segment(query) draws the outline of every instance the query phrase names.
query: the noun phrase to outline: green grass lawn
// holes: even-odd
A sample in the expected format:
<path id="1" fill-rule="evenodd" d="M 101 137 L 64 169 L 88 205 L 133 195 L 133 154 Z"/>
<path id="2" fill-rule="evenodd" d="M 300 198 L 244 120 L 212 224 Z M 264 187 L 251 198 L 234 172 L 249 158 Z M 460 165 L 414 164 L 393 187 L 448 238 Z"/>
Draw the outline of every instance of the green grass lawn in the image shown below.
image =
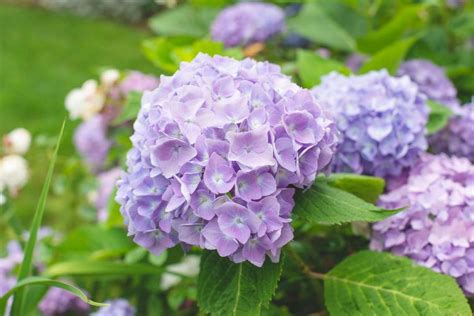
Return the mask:
<path id="1" fill-rule="evenodd" d="M 107 21 L 90 19 L 33 8 L 0 5 L 0 135 L 16 127 L 24 127 L 30 130 L 34 136 L 41 135 L 54 136 L 59 130 L 62 120 L 67 114 L 64 108 L 64 98 L 68 91 L 80 85 L 87 79 L 95 76 L 102 67 L 114 67 L 120 69 L 136 69 L 148 72 L 157 72 L 141 54 L 139 47 L 141 41 L 150 35 L 147 31 Z M 31 167 L 31 181 L 23 191 L 20 198 L 15 201 L 15 208 L 25 224 L 29 224 L 28 220 L 32 217 L 46 172 L 49 155 L 47 150 L 34 147 L 27 157 Z M 69 214 L 72 210 L 68 209 L 68 196 L 50 196 L 47 207 L 47 222 L 64 228 Z M 61 156 L 63 160 L 73 154 L 72 133 L 76 123 L 69 121 L 62 145 Z M 54 217 L 62 219 L 52 221 Z"/>

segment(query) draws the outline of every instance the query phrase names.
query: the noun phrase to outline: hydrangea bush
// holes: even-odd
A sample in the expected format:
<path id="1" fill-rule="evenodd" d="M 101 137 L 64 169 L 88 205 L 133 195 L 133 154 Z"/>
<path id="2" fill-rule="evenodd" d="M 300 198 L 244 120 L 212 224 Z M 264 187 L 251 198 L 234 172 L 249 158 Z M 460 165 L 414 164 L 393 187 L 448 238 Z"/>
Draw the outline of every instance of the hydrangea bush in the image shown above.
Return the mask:
<path id="1" fill-rule="evenodd" d="M 450 158 L 444 155 L 435 156 L 425 155 L 411 171 L 405 185 L 380 197 L 380 204 L 386 207 L 395 208 L 408 206 L 406 210 L 374 225 L 371 245 L 371 249 L 390 251 L 398 255 L 409 257 L 418 263 L 439 272 L 444 273 L 456 278 L 466 293 L 474 295 L 474 166 L 467 159 L 454 157 Z"/>
<path id="2" fill-rule="evenodd" d="M 427 149 L 426 128 L 429 110 L 426 104 L 426 98 L 419 90 L 418 86 L 407 77 L 396 78 L 389 75 L 384 69 L 357 76 L 353 75 L 347 77 L 337 73 L 332 73 L 322 78 L 321 84 L 313 89 L 314 94 L 324 107 L 333 117 L 342 136 L 332 168 L 335 172 L 351 172 L 361 174 L 373 175 L 386 178 L 395 178 L 399 176 L 417 161 L 421 153 Z"/>
<path id="3" fill-rule="evenodd" d="M 220 41 L 224 43 L 226 47 L 243 46 L 257 42 L 263 42 L 275 35 L 284 31 L 285 27 L 285 14 L 283 10 L 276 5 L 265 3 L 255 3 L 250 2 L 246 3 L 241 3 L 228 7 L 221 11 L 212 24 L 211 29 L 212 39 L 216 41 Z"/>
<path id="4" fill-rule="evenodd" d="M 128 155 L 128 172 L 123 174 L 119 184 L 117 198 L 130 233 L 136 242 L 156 254 L 179 243 L 185 246 L 192 245 L 207 249 L 216 249 L 219 254 L 236 262 L 247 260 L 258 266 L 262 265 L 267 254 L 272 260 L 278 261 L 281 247 L 293 238 L 290 215 L 294 204 L 292 187 L 306 187 L 312 184 L 317 174 L 326 168 L 332 158 L 337 141 L 335 126 L 308 91 L 300 88 L 279 72 L 278 66 L 249 59 L 238 61 L 230 58 L 200 54 L 191 62 L 182 64 L 180 70 L 170 77 L 162 77 L 159 88 L 143 95 L 142 108 L 134 125 L 133 148 Z"/>

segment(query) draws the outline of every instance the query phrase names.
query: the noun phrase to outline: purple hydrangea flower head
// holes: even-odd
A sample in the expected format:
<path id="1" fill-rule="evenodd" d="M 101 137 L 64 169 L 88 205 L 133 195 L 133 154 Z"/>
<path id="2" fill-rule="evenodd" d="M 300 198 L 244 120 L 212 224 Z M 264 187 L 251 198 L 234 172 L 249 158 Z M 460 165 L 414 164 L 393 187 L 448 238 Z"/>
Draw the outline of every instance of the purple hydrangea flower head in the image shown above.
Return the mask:
<path id="1" fill-rule="evenodd" d="M 67 312 L 72 312 L 76 315 L 85 315 L 89 310 L 89 305 L 73 294 L 60 288 L 52 287 L 48 291 L 44 298 L 42 300 L 39 305 L 39 309 L 44 316 L 53 316 L 63 314 Z"/>
<path id="2" fill-rule="evenodd" d="M 101 307 L 98 311 L 91 314 L 91 316 L 134 316 L 136 312 L 136 309 L 125 299 L 114 299 L 116 300 L 107 301 L 108 306 Z"/>
<path id="3" fill-rule="evenodd" d="M 411 170 L 406 184 L 380 197 L 380 206 L 391 208 L 408 207 L 406 210 L 373 225 L 373 233 L 370 247 L 375 250 L 386 250 L 398 255 L 405 256 L 424 266 L 456 278 L 466 293 L 474 295 L 474 166 L 467 159 L 455 157 L 450 158 L 445 155 L 434 156 L 425 154 Z"/>
<path id="4" fill-rule="evenodd" d="M 405 62 L 399 67 L 398 74 L 400 76 L 406 75 L 419 86 L 420 91 L 426 95 L 428 99 L 435 101 L 447 106 L 455 111 L 459 106 L 459 102 L 457 98 L 457 92 L 455 87 L 451 81 L 447 77 L 443 69 L 440 67 L 427 60 L 416 59 Z"/>
<path id="5" fill-rule="evenodd" d="M 138 244 L 157 254 L 179 243 L 185 246 L 192 245 L 214 250 L 236 262 L 249 261 L 261 267 L 267 254 L 272 260 L 278 260 L 280 248 L 293 238 L 290 222 L 295 187 L 306 187 L 312 184 L 317 174 L 329 166 L 338 141 L 335 124 L 326 116 L 310 92 L 292 83 L 288 77 L 282 75 L 278 66 L 249 59 L 238 61 L 230 58 L 200 54 L 191 63 L 182 63 L 180 69 L 172 77 L 162 77 L 159 89 L 144 94 L 140 113 L 134 125 L 133 146 L 127 157 L 128 170 L 119 180 L 117 198 L 130 233 Z"/>
<path id="6" fill-rule="evenodd" d="M 450 120 L 447 126 L 441 131 L 430 138 L 430 145 L 434 153 L 446 153 L 450 155 L 455 155 L 455 156 L 468 158 L 474 164 L 474 102 L 463 106 L 459 110 Z"/>
<path id="7" fill-rule="evenodd" d="M 74 136 L 74 143 L 77 150 L 91 169 L 95 172 L 99 171 L 103 166 L 109 150 L 111 146 L 111 142 L 107 137 L 107 120 L 101 115 L 97 115 L 80 124 L 75 131 Z"/>
<path id="8" fill-rule="evenodd" d="M 282 32 L 285 28 L 285 15 L 283 10 L 277 6 L 272 4 L 255 2 L 240 3 L 224 9 L 215 19 L 211 27 L 211 32 L 213 40 L 220 41 L 224 43 L 226 47 L 242 46 L 257 42 L 263 42 L 274 35 Z"/>
<path id="9" fill-rule="evenodd" d="M 158 87 L 159 83 L 159 79 L 156 77 L 142 73 L 138 71 L 130 71 L 126 76 L 119 84 L 117 87 L 120 94 L 126 96 L 133 91 L 138 92 L 142 92 L 150 90 L 153 90 Z"/>
<path id="10" fill-rule="evenodd" d="M 97 191 L 97 195 L 95 201 L 95 206 L 97 210 L 98 214 L 98 218 L 99 222 L 103 222 L 107 220 L 108 216 L 107 206 L 110 199 L 116 183 L 120 176 L 120 172 L 121 172 L 119 168 L 114 168 L 107 171 L 101 173 L 97 176 L 99 184 L 99 187 Z"/>
<path id="11" fill-rule="evenodd" d="M 427 149 L 427 142 L 425 133 L 429 110 L 425 102 L 424 95 L 420 94 L 416 85 L 407 77 L 398 78 L 390 76 L 385 70 L 381 70 L 358 76 L 353 75 L 348 77 L 334 72 L 324 77 L 321 84 L 313 89 L 313 93 L 333 116 L 342 135 L 342 140 L 339 146 L 333 165 L 333 169 L 338 172 L 348 172 L 378 176 L 390 179 L 398 177 L 408 168 L 415 163 L 421 153 Z"/>

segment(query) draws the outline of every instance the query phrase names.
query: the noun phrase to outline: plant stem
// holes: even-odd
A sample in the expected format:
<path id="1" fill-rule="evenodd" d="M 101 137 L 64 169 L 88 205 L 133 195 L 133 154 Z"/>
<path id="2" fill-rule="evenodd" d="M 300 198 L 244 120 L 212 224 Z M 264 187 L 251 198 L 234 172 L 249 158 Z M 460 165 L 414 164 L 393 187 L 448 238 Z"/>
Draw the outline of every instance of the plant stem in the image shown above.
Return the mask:
<path id="1" fill-rule="evenodd" d="M 292 246 L 287 246 L 286 250 L 288 254 L 294 261 L 296 263 L 301 267 L 303 273 L 309 277 L 316 279 L 322 280 L 326 279 L 326 275 L 325 274 L 312 271 L 310 268 L 303 260 L 291 247 Z"/>

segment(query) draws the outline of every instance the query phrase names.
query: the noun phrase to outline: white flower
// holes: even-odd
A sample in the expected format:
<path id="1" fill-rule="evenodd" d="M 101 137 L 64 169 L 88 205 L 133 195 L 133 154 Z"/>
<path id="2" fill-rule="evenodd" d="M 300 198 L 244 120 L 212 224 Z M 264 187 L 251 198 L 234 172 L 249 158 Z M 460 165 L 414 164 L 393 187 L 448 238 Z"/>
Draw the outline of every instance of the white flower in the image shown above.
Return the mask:
<path id="1" fill-rule="evenodd" d="M 29 176 L 27 161 L 21 156 L 17 155 L 7 155 L 0 160 L 0 183 L 2 183 L 4 187 L 8 188 L 12 195 L 16 195 L 21 188 L 27 183 Z"/>
<path id="2" fill-rule="evenodd" d="M 120 73 L 118 70 L 114 69 L 109 69 L 102 72 L 100 80 L 102 85 L 109 87 L 116 83 L 120 77 Z"/>
<path id="3" fill-rule="evenodd" d="M 181 281 L 181 277 L 177 274 L 183 275 L 189 277 L 196 277 L 199 273 L 200 257 L 193 255 L 187 255 L 182 262 L 175 264 L 169 265 L 166 270 L 173 273 L 166 273 L 166 272 L 162 275 L 161 284 L 160 286 L 162 290 L 166 290 L 172 287 L 177 284 Z"/>
<path id="4" fill-rule="evenodd" d="M 30 146 L 31 142 L 31 135 L 27 129 L 21 128 L 17 128 L 12 131 L 4 136 L 3 140 L 5 149 L 7 153 L 14 154 L 25 154 L 28 150 Z"/>
<path id="5" fill-rule="evenodd" d="M 85 120 L 89 119 L 97 113 L 101 111 L 104 105 L 105 100 L 105 96 L 98 86 L 97 81 L 93 80 L 87 80 L 82 86 L 81 88 L 73 89 L 67 96 L 65 102 L 66 108 L 70 114 L 70 118 L 73 119 L 81 118 Z"/>
<path id="6" fill-rule="evenodd" d="M 6 197 L 0 190 L 0 206 L 4 205 L 6 202 Z"/>

